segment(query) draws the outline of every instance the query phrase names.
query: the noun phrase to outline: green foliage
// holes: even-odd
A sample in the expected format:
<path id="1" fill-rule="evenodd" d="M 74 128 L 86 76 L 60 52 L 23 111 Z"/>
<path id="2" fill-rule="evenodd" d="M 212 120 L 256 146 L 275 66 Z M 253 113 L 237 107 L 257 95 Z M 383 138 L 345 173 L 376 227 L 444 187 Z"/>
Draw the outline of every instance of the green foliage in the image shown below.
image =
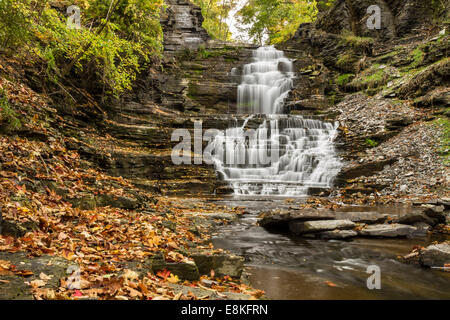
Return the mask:
<path id="1" fill-rule="evenodd" d="M 229 15 L 231 10 L 238 4 L 236 0 L 190 0 L 201 8 L 204 19 L 203 26 L 207 31 L 209 35 L 213 38 L 226 41 L 231 39 L 231 33 L 227 24 L 226 20 Z"/>
<path id="2" fill-rule="evenodd" d="M 341 44 L 346 45 L 344 46 L 349 46 L 355 49 L 366 48 L 373 44 L 374 43 L 374 39 L 369 37 L 361 37 L 357 36 L 350 32 L 344 32 L 341 37 Z"/>
<path id="3" fill-rule="evenodd" d="M 436 18 L 438 18 L 444 15 L 449 9 L 450 5 L 448 1 L 449 0 L 431 0 L 431 7 Z"/>
<path id="4" fill-rule="evenodd" d="M 336 0 L 317 0 L 317 5 L 319 12 L 322 12 L 327 10 L 333 6 Z"/>
<path id="5" fill-rule="evenodd" d="M 17 129 L 21 127 L 21 123 L 16 112 L 14 111 L 9 102 L 8 98 L 7 93 L 4 89 L 0 88 L 0 123 L 6 123 L 8 129 L 13 130 Z"/>
<path id="6" fill-rule="evenodd" d="M 354 74 L 342 74 L 344 75 L 340 75 L 336 80 L 336 84 L 341 87 L 342 87 L 351 82 L 351 81 L 354 77 Z"/>
<path id="7" fill-rule="evenodd" d="M 316 1 L 298 0 L 292 0 L 288 1 L 280 0 L 249 0 L 243 8 L 239 12 L 239 21 L 245 25 L 249 25 L 248 32 L 253 41 L 260 44 L 266 42 L 270 44 L 274 44 L 282 42 L 293 36 L 300 24 L 314 21 L 318 13 Z"/>
<path id="8" fill-rule="evenodd" d="M 120 0 L 108 23 L 108 29 L 119 35 L 123 35 L 126 40 L 134 44 L 138 43 L 146 50 L 150 50 L 149 54 L 158 53 L 162 50 L 162 28 L 159 22 L 159 14 L 164 5 L 164 0 Z M 89 6 L 85 6 L 85 25 L 100 23 L 107 15 L 111 4 L 111 0 L 89 0 Z M 81 6 L 84 1 L 79 0 Z"/>
<path id="9" fill-rule="evenodd" d="M 233 48 L 229 48 L 225 47 L 220 49 L 208 50 L 203 46 L 200 46 L 197 51 L 197 59 L 202 59 L 200 60 L 207 59 L 213 57 L 218 57 L 227 55 L 232 49 Z"/>
<path id="10" fill-rule="evenodd" d="M 365 144 L 371 148 L 373 148 L 377 146 L 378 146 L 379 143 L 378 142 L 371 139 L 366 139 L 365 142 Z"/>
<path id="11" fill-rule="evenodd" d="M 348 70 L 353 69 L 354 64 L 356 63 L 357 59 L 353 54 L 348 53 L 344 53 L 339 55 L 336 64 L 337 67 L 344 70 Z"/>
<path id="12" fill-rule="evenodd" d="M 417 68 L 423 61 L 425 53 L 420 49 L 422 48 L 417 48 L 411 53 L 412 59 L 411 68 Z"/>
<path id="13" fill-rule="evenodd" d="M 440 133 L 441 131 L 440 138 L 440 143 L 439 152 L 442 157 L 443 157 L 444 163 L 445 165 L 449 166 L 450 164 L 450 121 L 448 117 L 443 117 L 435 120 L 433 123 L 437 128 L 438 126 Z"/>
<path id="14" fill-rule="evenodd" d="M 77 76 L 94 75 L 103 89 L 103 93 L 117 95 L 131 88 L 133 81 L 145 63 L 153 57 L 159 57 L 162 51 L 162 31 L 159 21 L 159 13 L 164 5 L 163 0 L 75 0 L 71 3 L 79 6 L 82 13 L 82 29 L 72 29 L 67 26 L 66 8 L 58 10 L 51 6 L 49 0 L 0 0 L 0 26 L 3 22 L 3 17 L 7 18 L 7 23 L 0 33 L 0 43 L 4 43 L 6 47 L 15 48 L 19 47 L 27 53 L 39 58 L 47 64 L 47 77 L 51 82 L 58 83 L 68 72 L 74 72 Z"/>
<path id="15" fill-rule="evenodd" d="M 29 7 L 31 2 L 30 0 L 0 0 L 0 47 L 11 49 L 22 45 L 31 38 L 31 23 Z"/>

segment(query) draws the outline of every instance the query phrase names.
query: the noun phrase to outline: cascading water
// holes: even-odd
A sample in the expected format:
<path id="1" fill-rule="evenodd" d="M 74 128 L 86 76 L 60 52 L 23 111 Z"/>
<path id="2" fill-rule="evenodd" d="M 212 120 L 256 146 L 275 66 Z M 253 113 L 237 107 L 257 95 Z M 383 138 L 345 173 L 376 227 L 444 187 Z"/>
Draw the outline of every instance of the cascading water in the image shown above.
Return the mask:
<path id="1" fill-rule="evenodd" d="M 329 188 L 341 167 L 340 162 L 334 150 L 333 141 L 338 126 L 318 120 L 306 119 L 300 116 L 281 115 L 284 101 L 293 85 L 294 74 L 292 62 L 284 56 L 283 52 L 272 47 L 261 47 L 253 52 L 253 61 L 243 67 L 242 82 L 238 87 L 238 113 L 251 114 L 242 125 L 236 125 L 227 129 L 224 134 L 217 135 L 212 143 L 213 147 L 212 158 L 216 168 L 224 180 L 228 181 L 236 194 L 259 195 L 281 195 L 292 196 L 307 195 L 310 187 Z M 257 113 L 262 119 L 262 124 L 252 130 L 250 122 L 255 122 Z"/>

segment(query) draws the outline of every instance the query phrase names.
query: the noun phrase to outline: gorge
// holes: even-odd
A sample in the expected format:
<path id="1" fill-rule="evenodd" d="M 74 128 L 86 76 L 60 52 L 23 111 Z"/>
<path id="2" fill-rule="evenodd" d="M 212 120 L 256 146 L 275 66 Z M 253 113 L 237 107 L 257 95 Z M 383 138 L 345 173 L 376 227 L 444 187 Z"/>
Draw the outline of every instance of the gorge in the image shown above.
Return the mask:
<path id="1" fill-rule="evenodd" d="M 439 1 L 403 0 L 379 0 L 383 15 L 381 30 L 366 29 L 367 11 L 373 0 L 331 0 L 332 5 L 321 8 L 314 22 L 301 24 L 290 39 L 270 46 L 216 40 L 206 32 L 201 8 L 186 0 L 166 0 L 167 9 L 156 15 L 161 31 L 161 54 L 127 62 L 139 64 L 139 73 L 102 84 L 121 58 L 101 70 L 102 59 L 80 59 L 81 70 L 75 68 L 59 78 L 49 78 L 58 63 L 67 63 L 67 57 L 45 61 L 64 47 L 65 38 L 44 28 L 63 20 L 66 7 L 60 2 L 50 3 L 36 16 L 56 18 L 31 34 L 35 42 L 26 42 L 21 55 L 0 49 L 0 299 L 262 299 L 448 299 L 450 250 L 449 136 L 450 72 L 448 7 L 436 7 Z M 123 18 L 113 12 L 113 26 L 102 31 L 103 14 L 94 18 L 82 33 L 69 32 L 76 40 L 97 39 L 92 45 L 106 48 L 115 38 L 102 42 L 95 32 L 118 36 L 117 45 L 140 34 L 129 25 L 115 33 Z M 170 156 L 178 142 L 170 138 L 177 129 L 190 133 L 188 159 L 196 158 L 198 149 L 210 147 L 212 164 L 191 162 L 175 164 Z M 367 284 L 369 266 L 380 267 L 382 290 L 370 290 Z M 105 87 L 133 78 L 128 89 L 118 95 L 109 94 Z M 82 281 L 76 290 L 68 285 L 74 265 Z M 219 131 L 212 141 L 202 140 L 207 130 Z"/>

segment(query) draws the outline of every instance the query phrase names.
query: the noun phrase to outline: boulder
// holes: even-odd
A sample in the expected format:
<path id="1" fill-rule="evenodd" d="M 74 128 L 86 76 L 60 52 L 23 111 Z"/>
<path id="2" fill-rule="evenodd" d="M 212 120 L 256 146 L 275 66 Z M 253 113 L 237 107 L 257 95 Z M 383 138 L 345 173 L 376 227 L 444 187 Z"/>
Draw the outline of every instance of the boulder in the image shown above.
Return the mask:
<path id="1" fill-rule="evenodd" d="M 138 200 L 131 198 L 123 196 L 116 196 L 109 194 L 105 194 L 103 195 L 99 195 L 96 199 L 97 206 L 110 206 L 116 208 L 126 209 L 131 210 L 138 208 L 140 205 Z"/>
<path id="2" fill-rule="evenodd" d="M 417 230 L 415 233 L 416 236 L 426 236 L 428 232 L 431 228 L 431 226 L 426 223 L 422 222 L 413 223 L 415 228 L 416 226 Z"/>
<path id="3" fill-rule="evenodd" d="M 215 275 L 219 277 L 228 276 L 235 278 L 240 278 L 244 267 L 244 258 L 239 256 L 223 254 L 212 255 L 202 254 L 196 254 L 191 256 L 195 262 L 201 275 L 210 274 L 211 270 L 214 270 Z"/>
<path id="4" fill-rule="evenodd" d="M 355 227 L 355 223 L 349 220 L 319 220 L 317 221 L 305 221 L 307 222 L 299 221 L 291 221 L 289 224 L 289 230 L 293 233 L 297 235 L 325 231 L 339 229 L 350 229 Z"/>
<path id="5" fill-rule="evenodd" d="M 422 265 L 432 267 L 444 267 L 444 265 L 450 263 L 450 243 L 440 243 L 442 244 L 431 245 L 425 248 L 420 254 L 419 260 Z"/>
<path id="6" fill-rule="evenodd" d="M 145 266 L 146 264 L 146 269 L 150 269 L 153 273 L 157 273 L 158 271 L 167 270 L 176 275 L 181 279 L 185 280 L 194 281 L 199 279 L 199 271 L 195 263 L 191 261 L 179 262 L 166 262 L 162 256 L 156 256 L 147 260 Z"/>
<path id="7" fill-rule="evenodd" d="M 384 224 L 370 225 L 363 229 L 359 231 L 359 234 L 363 236 L 384 237 L 394 237 L 411 236 L 415 236 L 418 228 L 408 225 L 395 223 L 393 224 Z"/>
<path id="8" fill-rule="evenodd" d="M 418 223 L 425 223 L 432 226 L 436 224 L 437 222 L 438 221 L 421 212 L 411 212 L 404 215 L 400 216 L 393 219 L 393 222 L 401 224 L 405 224 L 412 225 Z"/>
<path id="9" fill-rule="evenodd" d="M 445 208 L 442 204 L 438 206 L 429 204 L 426 204 L 421 206 L 424 210 L 424 213 L 429 217 L 436 220 L 439 223 L 445 223 L 446 219 L 446 213 L 444 212 Z"/>
<path id="10" fill-rule="evenodd" d="M 450 210 L 450 198 L 442 198 L 437 201 L 438 204 L 444 206 L 445 210 Z"/>
<path id="11" fill-rule="evenodd" d="M 26 234 L 27 230 L 25 227 L 20 224 L 16 222 L 8 221 L 4 220 L 0 222 L 0 235 L 11 236 L 16 237 L 16 238 L 24 236 Z"/>

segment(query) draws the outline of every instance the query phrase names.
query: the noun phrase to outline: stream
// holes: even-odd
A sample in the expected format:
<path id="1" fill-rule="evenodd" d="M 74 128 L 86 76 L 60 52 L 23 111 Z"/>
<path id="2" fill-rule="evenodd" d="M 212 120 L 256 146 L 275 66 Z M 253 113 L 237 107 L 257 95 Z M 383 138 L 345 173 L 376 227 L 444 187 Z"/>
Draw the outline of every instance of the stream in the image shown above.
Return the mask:
<path id="1" fill-rule="evenodd" d="M 251 286 L 265 291 L 268 298 L 275 299 L 450 299 L 450 273 L 421 267 L 415 264 L 406 264 L 396 257 L 408 254 L 415 245 L 426 246 L 438 238 L 392 239 L 357 238 L 350 240 L 325 240 L 298 238 L 282 231 L 269 231 L 256 224 L 258 211 L 285 205 L 284 200 L 247 200 L 240 198 L 214 202 L 219 205 L 236 206 L 244 207 L 249 212 L 237 221 L 220 227 L 212 240 L 215 247 L 226 249 L 245 258 Z M 368 290 L 366 283 L 367 279 L 371 274 L 366 273 L 368 265 L 378 265 L 381 271 L 381 290 Z M 381 213 L 394 213 L 407 209 L 395 207 L 380 207 L 375 209 Z M 370 210 L 368 208 L 354 206 L 343 209 L 357 211 Z M 369 208 L 373 212 L 375 208 Z"/>

